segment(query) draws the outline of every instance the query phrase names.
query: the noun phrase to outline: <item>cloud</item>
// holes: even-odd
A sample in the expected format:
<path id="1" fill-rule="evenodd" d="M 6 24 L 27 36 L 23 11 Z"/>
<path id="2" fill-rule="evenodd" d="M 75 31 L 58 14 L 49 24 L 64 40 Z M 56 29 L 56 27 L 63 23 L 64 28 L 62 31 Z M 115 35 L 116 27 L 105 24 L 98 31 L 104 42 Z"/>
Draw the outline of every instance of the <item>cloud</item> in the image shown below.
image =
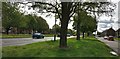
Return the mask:
<path id="1" fill-rule="evenodd" d="M 108 17 L 104 15 L 99 18 L 97 31 L 99 32 L 103 32 L 103 31 L 112 27 L 114 30 L 118 30 L 120 27 L 120 16 L 119 18 L 120 14 L 120 1 L 119 4 L 118 2 L 119 0 L 116 1 L 112 0 L 110 1 L 112 1 L 116 3 L 118 3 L 116 4 L 117 6 L 116 10 L 115 8 L 115 13 L 113 17 L 111 18 L 112 17 Z"/>

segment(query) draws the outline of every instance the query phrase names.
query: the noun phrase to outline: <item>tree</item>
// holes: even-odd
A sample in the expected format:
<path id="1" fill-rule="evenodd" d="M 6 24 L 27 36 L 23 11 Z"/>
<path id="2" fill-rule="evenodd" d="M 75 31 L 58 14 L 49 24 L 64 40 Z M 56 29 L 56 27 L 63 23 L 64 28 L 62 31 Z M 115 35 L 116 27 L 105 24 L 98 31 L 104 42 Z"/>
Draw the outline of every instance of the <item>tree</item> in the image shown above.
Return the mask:
<path id="1" fill-rule="evenodd" d="M 49 29 L 49 25 L 47 24 L 46 20 L 45 20 L 41 17 L 36 17 L 37 23 L 37 27 L 36 28 L 38 32 L 43 32 L 48 30 Z"/>
<path id="2" fill-rule="evenodd" d="M 19 22 L 21 17 L 21 15 L 17 8 L 13 5 L 10 3 L 3 2 L 2 5 L 2 21 L 3 23 L 2 24 L 5 29 L 6 29 L 6 33 L 9 34 L 8 31 L 13 27 L 14 28 L 19 26 Z"/>
<path id="3" fill-rule="evenodd" d="M 29 15 L 24 15 L 24 13 L 21 13 L 15 4 L 9 3 L 7 3 L 3 2 L 2 8 L 3 6 L 2 11 L 2 16 L 3 14 L 2 19 L 3 24 L 2 22 L 2 24 L 5 29 L 6 29 L 6 33 L 8 34 L 8 31 L 12 29 L 16 29 L 12 31 L 16 32 L 14 33 L 28 33 L 28 30 L 30 34 L 31 30 L 41 32 L 47 31 L 49 28 L 48 24 L 47 24 L 46 20 L 45 20 L 41 17 L 35 16 L 37 15 L 33 15 L 27 14 Z"/>
<path id="4" fill-rule="evenodd" d="M 80 38 L 79 35 L 80 37 L 80 29 L 85 27 L 83 25 L 82 23 L 82 26 L 80 25 L 81 17 L 84 17 L 80 15 L 81 13 L 79 12 L 83 11 L 88 12 L 86 14 L 90 14 L 88 15 L 94 14 L 94 16 L 95 20 L 94 18 L 96 24 L 96 13 L 98 17 L 99 16 L 103 14 L 104 13 L 108 14 L 106 15 L 111 15 L 111 14 L 114 10 L 115 9 L 108 6 L 113 6 L 114 7 L 116 6 L 112 3 L 108 2 L 86 2 L 82 3 L 79 3 L 78 7 L 77 11 L 78 9 L 78 12 L 76 14 L 80 17 L 76 19 L 79 19 L 74 21 L 78 21 L 76 22 L 77 36 L 77 40 L 81 39 Z M 88 19 L 87 23 L 89 21 Z M 86 13 L 82 13 L 84 14 Z M 106 8 L 107 7 L 109 8 Z M 93 16 L 92 15 L 92 17 L 93 17 Z M 81 27 L 80 28 L 80 26 L 81 26 Z M 85 30 L 84 29 L 84 31 L 85 31 Z"/>
<path id="5" fill-rule="evenodd" d="M 36 28 L 38 28 L 37 25 L 38 27 L 37 22 L 37 21 L 35 17 L 36 16 L 30 15 L 28 15 L 29 22 L 27 23 L 28 27 L 28 29 L 31 29 L 32 31 L 32 33 L 36 31 Z"/>
<path id="6" fill-rule="evenodd" d="M 96 29 L 96 20 L 91 16 L 86 14 L 88 13 L 81 11 L 79 16 L 76 16 L 74 18 L 74 22 L 73 26 L 76 31 L 77 26 L 77 22 L 80 21 L 80 26 L 79 24 L 80 29 L 79 32 L 80 30 L 83 34 L 83 39 L 84 37 L 84 33 L 86 32 L 87 33 L 95 31 L 93 30 Z M 81 19 L 79 20 L 76 21 L 76 19 L 79 17 Z"/>
<path id="7" fill-rule="evenodd" d="M 70 19 L 74 13 L 73 11 L 75 11 L 76 6 L 74 5 L 78 5 L 72 2 L 63 2 L 55 4 L 48 3 L 42 2 L 35 2 L 37 3 L 33 6 L 31 7 L 38 7 L 39 9 L 43 7 L 45 11 L 46 10 L 48 12 L 56 13 L 57 14 L 59 18 L 61 23 L 60 34 L 60 43 L 59 47 L 62 48 L 66 48 L 67 46 L 67 31 L 68 23 Z M 43 6 L 44 5 L 46 6 Z M 47 6 L 48 6 L 48 7 L 47 8 Z M 57 8 L 57 6 L 58 6 L 58 7 Z M 41 11 L 41 10 L 40 9 L 40 11 Z"/>
<path id="8" fill-rule="evenodd" d="M 70 21 L 71 13 L 73 12 L 74 8 L 73 9 L 74 4 L 73 6 L 74 3 L 70 2 L 61 2 L 62 6 L 62 16 L 60 20 L 61 21 L 61 25 L 60 36 L 60 47 L 62 48 L 66 48 L 67 46 L 67 30 L 69 19 Z"/>
<path id="9" fill-rule="evenodd" d="M 48 24 L 47 24 L 46 20 L 45 20 L 41 17 L 39 15 L 39 17 L 35 15 L 26 15 L 25 18 L 26 16 L 26 21 L 27 20 L 29 21 L 25 22 L 26 24 L 25 28 L 30 29 L 34 32 L 37 31 L 43 33 L 45 32 L 43 31 L 47 31 L 49 28 Z M 24 20 L 25 20 L 25 19 L 24 19 Z"/>
<path id="10" fill-rule="evenodd" d="M 56 29 L 56 33 L 60 33 L 60 26 L 56 24 L 57 25 L 55 25 L 51 28 L 55 31 Z"/>
<path id="11" fill-rule="evenodd" d="M 76 9 L 79 4 L 75 2 L 63 2 L 57 3 L 57 1 L 55 1 L 55 4 L 53 4 L 48 1 L 46 2 L 35 2 L 33 6 L 31 7 L 36 8 L 38 9 L 36 10 L 40 10 L 37 12 L 42 12 L 42 13 L 46 11 L 47 12 L 56 13 L 57 14 L 59 18 L 61 23 L 60 36 L 60 43 L 59 47 L 62 48 L 66 48 L 67 46 L 67 31 L 68 23 L 70 20 L 70 19 L 74 14 L 77 10 Z M 84 3 L 83 6 L 85 8 L 81 8 L 88 11 L 97 12 L 93 10 L 92 10 L 90 6 L 95 5 L 93 4 L 97 4 L 95 3 L 87 2 L 89 3 Z M 98 11 L 101 12 L 105 12 L 103 11 Z M 96 3 L 99 4 L 99 3 L 100 2 Z M 98 6 L 99 8 L 99 5 Z"/>

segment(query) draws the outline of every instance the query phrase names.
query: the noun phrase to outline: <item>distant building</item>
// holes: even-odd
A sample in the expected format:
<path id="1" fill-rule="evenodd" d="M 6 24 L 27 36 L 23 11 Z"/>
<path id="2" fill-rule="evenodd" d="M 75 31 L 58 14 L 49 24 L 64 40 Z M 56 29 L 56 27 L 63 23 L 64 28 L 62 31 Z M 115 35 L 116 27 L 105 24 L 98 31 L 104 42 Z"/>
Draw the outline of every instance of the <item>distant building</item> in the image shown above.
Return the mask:
<path id="1" fill-rule="evenodd" d="M 116 36 L 116 31 L 112 28 L 110 28 L 106 30 L 101 33 L 101 36 Z"/>
<path id="2" fill-rule="evenodd" d="M 120 37 L 120 27 L 116 32 L 116 36 L 119 37 Z"/>

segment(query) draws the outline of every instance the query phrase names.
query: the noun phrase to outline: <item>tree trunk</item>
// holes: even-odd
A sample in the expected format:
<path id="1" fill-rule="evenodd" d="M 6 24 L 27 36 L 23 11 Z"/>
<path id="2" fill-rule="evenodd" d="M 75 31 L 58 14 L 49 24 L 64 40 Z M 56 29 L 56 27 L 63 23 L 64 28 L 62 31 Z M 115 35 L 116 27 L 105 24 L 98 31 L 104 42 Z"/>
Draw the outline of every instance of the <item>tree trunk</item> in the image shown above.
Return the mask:
<path id="1" fill-rule="evenodd" d="M 81 23 L 77 22 L 77 39 L 75 40 L 80 40 L 80 24 Z"/>
<path id="2" fill-rule="evenodd" d="M 18 34 L 18 28 L 16 26 L 15 30 L 15 34 Z"/>
<path id="3" fill-rule="evenodd" d="M 8 36 L 9 32 L 9 29 L 6 29 L 6 33 Z"/>
<path id="4" fill-rule="evenodd" d="M 8 36 L 9 32 L 9 28 L 6 28 L 6 33 Z"/>
<path id="5" fill-rule="evenodd" d="M 17 34 L 18 34 L 22 33 L 20 32 L 20 28 L 17 29 Z"/>
<path id="6" fill-rule="evenodd" d="M 76 40 L 80 40 L 80 17 L 79 19 L 80 14 L 78 10 L 78 15 L 77 26 L 77 36 Z M 79 10 L 79 7 L 78 8 Z"/>
<path id="7" fill-rule="evenodd" d="M 83 40 L 85 36 L 84 35 L 84 31 L 83 34 L 83 38 L 82 36 Z"/>
<path id="8" fill-rule="evenodd" d="M 69 10 L 67 3 L 69 2 L 62 2 L 62 19 L 60 20 L 61 22 L 60 37 L 60 46 L 58 47 L 62 48 L 66 48 L 67 46 L 67 31 L 68 23 L 70 19 L 69 15 L 70 9 Z"/>
<path id="9" fill-rule="evenodd" d="M 60 35 L 60 48 L 66 48 L 67 46 L 67 28 L 68 24 L 64 22 L 61 22 L 61 26 Z"/>
<path id="10" fill-rule="evenodd" d="M 91 34 L 88 32 L 87 35 L 88 36 Z"/>

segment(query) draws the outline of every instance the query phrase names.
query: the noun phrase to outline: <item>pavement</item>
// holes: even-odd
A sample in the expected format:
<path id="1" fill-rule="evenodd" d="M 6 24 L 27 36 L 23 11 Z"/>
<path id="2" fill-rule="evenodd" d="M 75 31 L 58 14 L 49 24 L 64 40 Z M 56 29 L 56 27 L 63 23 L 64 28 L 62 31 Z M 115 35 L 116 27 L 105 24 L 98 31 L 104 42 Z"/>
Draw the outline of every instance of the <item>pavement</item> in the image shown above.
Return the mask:
<path id="1" fill-rule="evenodd" d="M 115 52 L 118 54 L 116 55 L 120 55 L 120 44 L 119 43 L 120 41 L 115 41 L 117 40 L 113 41 L 110 41 L 106 40 L 102 37 L 96 37 L 98 40 L 104 43 L 109 47 Z"/>
<path id="2" fill-rule="evenodd" d="M 4 47 L 5 46 L 17 46 L 29 44 L 38 42 L 49 41 L 54 40 L 54 37 L 44 37 L 46 38 L 39 39 L 25 38 L 14 38 L 4 39 L 0 39 L 0 46 Z M 66 37 L 69 38 L 73 38 L 75 36 L 69 36 L 71 37 Z M 57 40 L 61 38 L 57 37 L 56 37 Z"/>

